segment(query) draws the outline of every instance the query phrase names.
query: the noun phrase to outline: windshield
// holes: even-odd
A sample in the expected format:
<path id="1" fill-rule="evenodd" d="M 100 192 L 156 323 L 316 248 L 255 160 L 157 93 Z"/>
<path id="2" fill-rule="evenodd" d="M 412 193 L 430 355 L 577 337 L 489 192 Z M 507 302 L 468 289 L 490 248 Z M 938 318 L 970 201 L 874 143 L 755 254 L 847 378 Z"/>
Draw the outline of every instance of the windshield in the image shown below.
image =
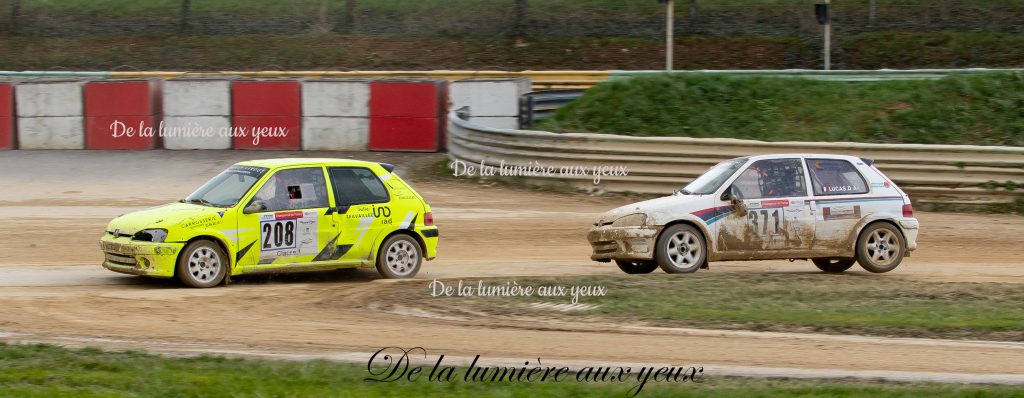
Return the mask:
<path id="1" fill-rule="evenodd" d="M 712 194 L 746 162 L 748 158 L 739 158 L 722 162 L 716 165 L 684 187 L 680 192 L 683 194 Z"/>
<path id="2" fill-rule="evenodd" d="M 267 168 L 248 166 L 236 166 L 231 167 L 214 177 L 185 199 L 184 202 L 214 207 L 231 207 L 238 203 L 254 184 L 267 172 Z"/>

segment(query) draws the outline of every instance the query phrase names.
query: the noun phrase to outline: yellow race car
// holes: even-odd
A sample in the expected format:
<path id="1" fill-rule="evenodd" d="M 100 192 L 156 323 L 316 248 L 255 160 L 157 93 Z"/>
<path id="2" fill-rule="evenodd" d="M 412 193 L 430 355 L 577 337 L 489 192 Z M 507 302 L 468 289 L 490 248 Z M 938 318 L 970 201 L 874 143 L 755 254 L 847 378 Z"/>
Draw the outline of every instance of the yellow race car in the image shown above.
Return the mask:
<path id="1" fill-rule="evenodd" d="M 191 287 L 214 287 L 235 275 L 261 273 L 367 267 L 374 266 L 384 278 L 410 278 L 416 275 L 424 259 L 431 260 L 436 257 L 438 234 L 429 205 L 404 181 L 393 173 L 394 165 L 342 159 L 272 159 L 237 163 L 213 178 L 180 202 L 122 215 L 110 222 L 100 243 L 105 256 L 104 268 L 121 273 L 166 278 L 176 277 Z"/>

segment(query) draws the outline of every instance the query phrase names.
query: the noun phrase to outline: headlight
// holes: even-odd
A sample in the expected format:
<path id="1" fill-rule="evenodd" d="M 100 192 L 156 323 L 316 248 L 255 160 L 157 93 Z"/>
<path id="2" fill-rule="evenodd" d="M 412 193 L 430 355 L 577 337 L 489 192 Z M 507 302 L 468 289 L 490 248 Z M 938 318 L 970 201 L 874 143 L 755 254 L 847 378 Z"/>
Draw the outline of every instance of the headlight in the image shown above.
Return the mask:
<path id="1" fill-rule="evenodd" d="M 166 239 L 168 234 L 167 230 L 163 229 L 148 229 L 139 231 L 135 234 L 132 239 L 137 241 L 160 242 L 164 242 Z"/>
<path id="2" fill-rule="evenodd" d="M 612 227 L 642 226 L 647 224 L 647 215 L 642 213 L 636 213 L 632 214 L 618 218 L 612 223 Z"/>

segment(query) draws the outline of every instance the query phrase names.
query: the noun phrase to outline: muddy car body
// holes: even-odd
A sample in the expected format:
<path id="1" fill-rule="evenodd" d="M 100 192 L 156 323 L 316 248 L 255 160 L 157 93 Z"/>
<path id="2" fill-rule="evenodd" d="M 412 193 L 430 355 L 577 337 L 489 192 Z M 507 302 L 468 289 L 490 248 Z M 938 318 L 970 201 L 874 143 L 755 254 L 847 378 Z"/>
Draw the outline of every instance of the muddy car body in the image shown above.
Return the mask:
<path id="1" fill-rule="evenodd" d="M 784 259 L 811 259 L 818 268 L 828 272 L 843 272 L 857 261 L 870 272 L 887 272 L 895 268 L 916 246 L 919 223 L 914 217 L 909 197 L 867 159 L 848 156 L 807 154 L 779 154 L 736 158 L 720 163 L 672 195 L 623 206 L 603 214 L 589 232 L 588 239 L 593 249 L 592 260 L 605 262 L 614 260 L 623 271 L 629 273 L 648 273 L 659 267 L 669 273 L 684 273 L 707 267 L 708 261 Z"/>

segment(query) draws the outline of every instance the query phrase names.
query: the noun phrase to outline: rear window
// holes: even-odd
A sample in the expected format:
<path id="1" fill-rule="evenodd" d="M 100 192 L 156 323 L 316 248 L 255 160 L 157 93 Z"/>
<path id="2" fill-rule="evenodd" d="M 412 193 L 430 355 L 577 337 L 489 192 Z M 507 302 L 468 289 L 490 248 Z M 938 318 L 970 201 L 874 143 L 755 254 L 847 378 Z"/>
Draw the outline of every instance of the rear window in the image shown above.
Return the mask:
<path id="1" fill-rule="evenodd" d="M 854 165 L 847 161 L 836 159 L 806 159 L 807 164 L 811 179 L 813 189 L 815 196 L 854 194 L 863 194 L 868 192 L 867 184 Z"/>

